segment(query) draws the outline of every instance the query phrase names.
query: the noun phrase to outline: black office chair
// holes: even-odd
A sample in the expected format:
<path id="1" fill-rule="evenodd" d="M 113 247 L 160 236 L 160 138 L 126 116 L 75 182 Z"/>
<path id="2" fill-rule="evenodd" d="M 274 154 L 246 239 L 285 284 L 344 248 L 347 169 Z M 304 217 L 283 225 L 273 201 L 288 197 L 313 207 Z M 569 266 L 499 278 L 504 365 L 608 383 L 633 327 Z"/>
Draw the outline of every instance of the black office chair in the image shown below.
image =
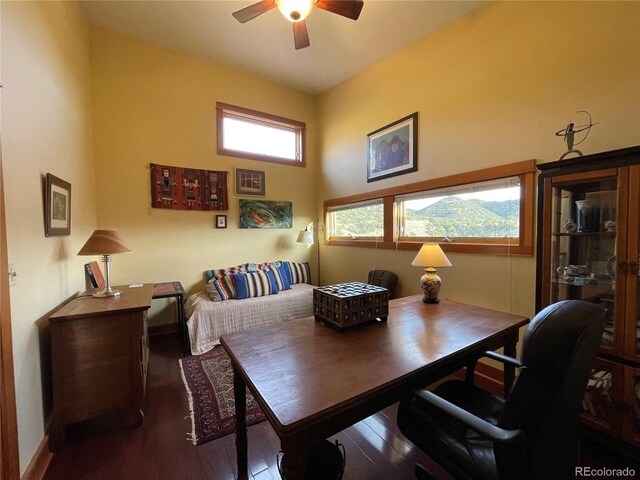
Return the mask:
<path id="1" fill-rule="evenodd" d="M 484 352 L 487 356 L 519 368 L 519 373 L 506 400 L 493 395 L 466 382 L 455 380 L 445 382 L 433 392 L 418 390 L 400 402 L 397 421 L 401 431 L 415 444 L 456 479 L 477 480 L 538 480 L 567 479 L 573 475 L 579 452 L 579 416 L 582 400 L 604 328 L 605 311 L 597 305 L 579 300 L 565 300 L 547 307 L 537 314 L 531 322 L 523 339 L 521 361 L 492 352 Z M 416 478 L 430 480 L 436 478 L 421 465 L 416 465 Z"/>
<path id="2" fill-rule="evenodd" d="M 390 271 L 382 270 L 373 270 L 368 272 L 368 279 L 367 284 L 374 285 L 386 288 L 389 292 L 389 298 L 393 298 L 395 290 L 398 280 L 398 276 L 394 273 Z"/>

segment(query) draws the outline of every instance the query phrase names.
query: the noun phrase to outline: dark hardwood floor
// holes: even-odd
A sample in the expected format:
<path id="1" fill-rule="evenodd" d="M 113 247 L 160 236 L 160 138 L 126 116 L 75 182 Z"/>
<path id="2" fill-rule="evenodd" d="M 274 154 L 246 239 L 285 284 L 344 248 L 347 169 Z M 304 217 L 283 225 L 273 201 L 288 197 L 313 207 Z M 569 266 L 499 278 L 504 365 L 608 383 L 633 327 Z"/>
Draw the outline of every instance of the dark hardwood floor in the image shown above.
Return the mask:
<path id="1" fill-rule="evenodd" d="M 186 438 L 191 428 L 187 401 L 178 364 L 181 352 L 178 340 L 176 336 L 152 337 L 149 376 L 147 386 L 144 424 L 138 428 L 127 428 L 127 419 L 116 416 L 86 422 L 68 427 L 66 448 L 54 456 L 45 478 L 49 480 L 89 479 L 94 480 L 140 479 L 195 480 L 201 479 L 218 480 L 235 479 L 236 473 L 234 435 L 230 435 L 196 447 Z M 414 463 L 419 462 L 429 466 L 445 480 L 452 479 L 399 432 L 395 419 L 397 406 L 393 405 L 332 437 L 344 445 L 346 452 L 345 480 L 380 480 L 413 479 Z M 279 448 L 278 438 L 267 421 L 249 427 L 249 460 L 250 478 L 257 480 L 279 480 L 276 458 Z M 594 467 L 634 466 L 625 458 L 587 442 L 583 449 L 583 465 Z"/>

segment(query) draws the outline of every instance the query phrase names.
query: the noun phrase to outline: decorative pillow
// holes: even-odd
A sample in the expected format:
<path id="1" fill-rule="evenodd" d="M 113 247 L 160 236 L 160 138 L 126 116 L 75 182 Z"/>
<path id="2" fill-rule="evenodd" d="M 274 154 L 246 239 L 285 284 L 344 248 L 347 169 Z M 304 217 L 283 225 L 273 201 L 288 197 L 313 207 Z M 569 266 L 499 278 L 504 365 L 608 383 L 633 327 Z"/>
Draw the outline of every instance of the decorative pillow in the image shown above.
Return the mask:
<path id="1" fill-rule="evenodd" d="M 258 271 L 232 275 L 236 290 L 236 297 L 238 300 L 269 295 L 278 293 L 278 291 L 274 275 L 272 271 Z"/>
<path id="2" fill-rule="evenodd" d="M 220 294 L 216 288 L 213 284 L 214 283 L 208 283 L 205 285 L 205 289 L 207 293 L 211 300 L 215 302 L 222 301 Z"/>
<path id="3" fill-rule="evenodd" d="M 284 266 L 273 267 L 270 271 L 273 275 L 275 279 L 275 282 L 279 291 L 291 289 L 291 287 L 288 275 Z"/>
<path id="4" fill-rule="evenodd" d="M 230 276 L 235 274 L 244 273 L 247 271 L 247 264 L 242 264 L 238 265 L 225 268 L 208 270 L 205 272 L 207 276 L 208 281 L 211 281 L 211 279 L 218 278 L 225 276 Z"/>
<path id="5" fill-rule="evenodd" d="M 215 288 L 220 297 L 220 300 L 226 300 L 236 298 L 236 288 L 235 288 L 233 276 L 228 276 L 224 275 L 219 277 L 211 279 L 209 283 Z M 211 299 L 215 301 L 215 299 L 210 295 Z"/>
<path id="6" fill-rule="evenodd" d="M 268 262 L 264 263 L 259 264 L 253 263 L 247 263 L 246 266 L 246 272 L 252 272 L 272 270 L 273 266 Z M 239 273 L 246 273 L 244 272 L 236 272 Z"/>
<path id="7" fill-rule="evenodd" d="M 288 268 L 290 275 L 290 284 L 292 285 L 300 283 L 310 283 L 311 276 L 309 263 L 285 262 L 282 263 L 288 264 Z"/>

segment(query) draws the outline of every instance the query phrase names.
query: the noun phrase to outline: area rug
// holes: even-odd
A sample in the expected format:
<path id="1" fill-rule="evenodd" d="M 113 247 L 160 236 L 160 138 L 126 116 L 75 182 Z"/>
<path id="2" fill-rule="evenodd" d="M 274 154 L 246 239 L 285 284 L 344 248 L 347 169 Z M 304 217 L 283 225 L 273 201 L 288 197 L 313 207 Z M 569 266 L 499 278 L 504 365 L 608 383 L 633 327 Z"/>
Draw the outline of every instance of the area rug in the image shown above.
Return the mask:
<path id="1" fill-rule="evenodd" d="M 185 357 L 179 360 L 183 380 L 188 397 L 192 424 L 190 439 L 196 446 L 235 432 L 235 409 L 232 366 L 229 357 L 220 345 L 210 351 L 200 355 Z M 263 421 L 266 417 L 249 391 L 247 391 L 247 426 Z"/>

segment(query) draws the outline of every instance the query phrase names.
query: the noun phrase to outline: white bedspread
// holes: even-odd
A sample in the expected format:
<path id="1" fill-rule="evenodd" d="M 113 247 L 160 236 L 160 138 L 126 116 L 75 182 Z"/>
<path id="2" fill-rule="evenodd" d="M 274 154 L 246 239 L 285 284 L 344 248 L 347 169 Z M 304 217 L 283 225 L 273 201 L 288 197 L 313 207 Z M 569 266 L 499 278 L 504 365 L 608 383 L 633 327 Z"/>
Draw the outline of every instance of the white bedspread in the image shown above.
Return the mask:
<path id="1" fill-rule="evenodd" d="M 281 291 L 275 295 L 239 300 L 229 300 L 218 302 L 212 302 L 206 292 L 202 292 L 189 296 L 186 302 L 185 309 L 192 354 L 200 354 L 204 353 L 220 343 L 220 336 L 226 333 L 241 331 L 303 317 L 311 316 L 313 312 L 313 286 L 306 284 L 294 284 L 290 290 Z"/>

